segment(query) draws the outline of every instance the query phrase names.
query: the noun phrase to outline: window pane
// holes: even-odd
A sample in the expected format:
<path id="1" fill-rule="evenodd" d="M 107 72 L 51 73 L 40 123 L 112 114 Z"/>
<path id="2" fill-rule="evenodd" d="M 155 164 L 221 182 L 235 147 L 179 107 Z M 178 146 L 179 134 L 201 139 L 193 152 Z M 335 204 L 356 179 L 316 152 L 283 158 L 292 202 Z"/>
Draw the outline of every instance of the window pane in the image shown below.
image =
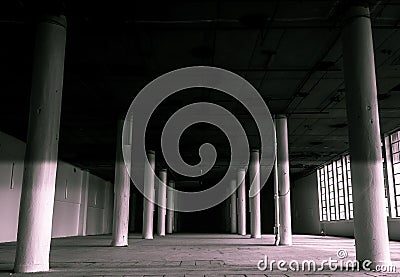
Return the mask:
<path id="1" fill-rule="evenodd" d="M 400 174 L 396 174 L 394 177 L 395 181 L 394 179 L 395 183 L 396 184 L 400 184 Z"/>
<path id="2" fill-rule="evenodd" d="M 398 173 L 400 173 L 400 163 L 395 164 L 393 166 L 393 170 L 395 174 Z"/>
<path id="3" fill-rule="evenodd" d="M 395 143 L 393 143 L 392 146 L 392 151 L 393 153 L 397 153 L 399 150 L 399 143 L 397 142 Z"/>
<path id="4" fill-rule="evenodd" d="M 400 195 L 400 185 L 395 185 L 395 195 Z"/>
<path id="5" fill-rule="evenodd" d="M 391 142 L 395 142 L 399 140 L 399 133 L 400 131 L 396 132 L 391 135 Z"/>
<path id="6" fill-rule="evenodd" d="M 397 153 L 393 154 L 393 163 L 398 163 L 400 160 L 400 153 Z"/>

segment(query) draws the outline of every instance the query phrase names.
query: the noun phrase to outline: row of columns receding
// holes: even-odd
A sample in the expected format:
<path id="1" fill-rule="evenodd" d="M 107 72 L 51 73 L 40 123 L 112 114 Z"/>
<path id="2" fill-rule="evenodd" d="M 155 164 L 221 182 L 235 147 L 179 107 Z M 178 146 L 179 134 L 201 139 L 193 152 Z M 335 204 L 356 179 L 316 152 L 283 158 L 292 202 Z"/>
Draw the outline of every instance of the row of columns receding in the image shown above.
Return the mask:
<path id="1" fill-rule="evenodd" d="M 143 224 L 142 235 L 143 239 L 153 239 L 154 229 L 153 225 L 156 190 L 158 207 L 157 235 L 164 237 L 166 233 L 172 233 L 174 224 L 174 204 L 176 200 L 174 194 L 175 182 L 170 179 L 167 187 L 167 169 L 160 169 L 159 174 L 160 183 L 155 185 L 155 152 L 151 150 L 146 153 L 149 163 L 145 163 L 144 172 Z M 279 204 L 280 216 L 277 220 L 276 229 L 277 240 L 280 245 L 292 245 L 290 206 L 290 189 L 289 172 L 288 149 L 287 120 L 286 116 L 278 116 L 276 120 L 277 140 L 278 141 L 276 171 L 277 183 L 276 197 L 280 199 Z M 123 121 L 120 121 L 118 131 L 118 139 L 115 170 L 114 197 L 113 232 L 112 246 L 128 246 L 128 232 L 130 188 L 129 170 L 132 165 L 129 159 L 123 159 L 122 133 Z M 230 197 L 230 227 L 231 233 L 237 233 L 241 235 L 246 235 L 246 187 L 245 180 L 246 168 L 237 169 L 237 179 L 231 181 L 229 190 L 233 191 Z M 260 155 L 259 150 L 253 149 L 250 155 L 249 176 L 255 192 L 255 196 L 249 196 L 250 212 L 250 233 L 252 238 L 261 238 L 260 175 Z M 239 185 L 236 190 L 237 181 Z"/>
<path id="2" fill-rule="evenodd" d="M 66 20 L 64 16 L 44 17 L 38 24 L 37 29 L 34 58 L 29 123 L 20 206 L 16 254 L 14 270 L 18 272 L 29 272 L 48 271 L 56 174 L 58 154 L 58 144 L 66 35 Z M 369 9 L 362 6 L 350 6 L 345 16 L 342 37 L 347 113 L 348 120 L 352 178 L 354 199 L 354 231 L 356 242 L 356 254 L 358 260 L 370 260 L 372 265 L 383 264 L 390 264 L 389 239 L 385 211 L 385 206 L 380 135 L 374 57 L 370 16 Z M 281 231 L 280 244 L 291 244 L 290 211 L 290 197 L 287 152 L 287 141 L 278 145 L 278 167 L 276 171 L 283 173 L 276 176 L 278 184 L 282 183 L 279 195 L 281 199 L 278 212 Z M 126 245 L 128 239 L 125 230 L 128 224 L 126 204 L 130 193 L 126 186 L 115 186 L 116 203 L 114 214 L 113 245 Z M 250 201 L 252 213 L 251 228 L 251 236 L 260 237 L 259 196 Z M 245 227 L 243 221 L 245 206 L 243 192 L 244 184 L 238 189 L 238 233 L 245 234 Z M 129 177 L 119 157 L 116 170 L 118 174 L 115 184 L 128 182 Z M 171 231 L 172 217 L 173 201 L 166 211 L 167 233 Z M 151 216 L 153 207 L 149 202 L 144 202 L 145 221 Z M 145 225 L 143 232 L 146 239 L 152 235 L 152 227 L 150 222 Z M 277 135 L 287 137 L 286 128 L 280 129 L 277 124 Z M 257 160 L 255 151 L 252 156 L 253 166 Z M 254 168 L 250 167 L 250 174 L 254 174 Z M 160 234 L 164 231 L 161 226 Z"/>

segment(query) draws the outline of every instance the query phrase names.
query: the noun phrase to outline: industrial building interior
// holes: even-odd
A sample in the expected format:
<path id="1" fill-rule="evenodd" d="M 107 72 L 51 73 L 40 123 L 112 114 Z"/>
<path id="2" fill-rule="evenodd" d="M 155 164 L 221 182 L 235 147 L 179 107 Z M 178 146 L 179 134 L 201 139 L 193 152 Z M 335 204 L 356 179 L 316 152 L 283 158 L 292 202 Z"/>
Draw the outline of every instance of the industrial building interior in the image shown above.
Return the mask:
<path id="1" fill-rule="evenodd" d="M 70 276 L 399 276 L 400 266 L 400 2 L 394 0 L 349 1 L 345 0 L 203 1 L 154 2 L 150 1 L 51 1 L 3 0 L 0 4 L 1 55 L 0 152 L 0 275 L 22 275 L 27 272 L 43 275 Z M 144 215 L 147 201 L 132 181 L 124 212 L 129 224 L 124 227 L 129 234 L 124 245 L 115 245 L 116 227 L 123 213 L 115 211 L 122 198 L 117 185 L 127 173 L 121 172 L 121 126 L 117 123 L 124 119 L 132 102 L 146 85 L 162 75 L 178 69 L 197 66 L 219 68 L 235 73 L 251 84 L 259 93 L 275 121 L 283 119 L 286 135 L 277 139 L 277 164 L 259 193 L 259 215 L 261 238 L 253 234 L 253 213 L 248 209 L 253 203 L 248 194 L 253 177 L 248 169 L 242 184 L 245 190 L 244 234 L 238 231 L 239 219 L 231 197 L 208 209 L 191 212 L 174 211 L 168 219 L 172 229 L 162 235 L 158 234 L 160 210 L 155 204 L 150 224 Z M 177 191 L 198 192 L 214 187 L 230 166 L 232 149 L 225 133 L 215 126 L 202 122 L 189 126 L 179 139 L 179 153 L 188 165 L 200 163 L 199 147 L 208 142 L 217 150 L 217 159 L 211 170 L 200 176 L 187 177 L 171 169 L 163 156 L 161 142 L 163 128 L 176 111 L 194 103 L 207 102 L 221 106 L 232 113 L 245 130 L 250 148 L 262 150 L 262 134 L 247 107 L 231 96 L 219 90 L 205 87 L 194 87 L 175 92 L 154 109 L 145 131 L 145 149 L 155 151 L 155 175 L 165 169 L 168 182 L 173 179 Z M 323 267 L 321 272 L 274 267 L 261 270 L 258 265 L 267 256 L 269 260 L 299 261 L 312 260 Z M 323 264 L 329 259 L 371 261 L 374 271 L 337 270 Z M 282 195 L 275 189 L 281 185 L 279 157 L 289 165 L 290 178 L 284 178 L 291 194 Z M 280 229 L 276 201 L 280 198 L 289 200 L 281 211 L 288 221 Z M 276 238 L 285 233 L 290 239 L 288 244 L 276 245 Z M 288 156 L 280 156 L 281 139 L 287 140 Z M 144 235 L 145 228 L 150 228 L 151 238 Z M 42 162 L 51 164 L 47 166 L 34 166 Z"/>

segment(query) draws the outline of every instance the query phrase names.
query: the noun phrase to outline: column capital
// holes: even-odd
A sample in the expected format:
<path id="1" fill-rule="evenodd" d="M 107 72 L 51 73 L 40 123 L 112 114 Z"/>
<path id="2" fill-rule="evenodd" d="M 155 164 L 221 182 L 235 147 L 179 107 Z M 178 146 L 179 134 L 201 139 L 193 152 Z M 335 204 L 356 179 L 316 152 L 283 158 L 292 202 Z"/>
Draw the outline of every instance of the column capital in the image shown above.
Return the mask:
<path id="1" fill-rule="evenodd" d="M 355 4 L 348 6 L 346 10 L 344 11 L 343 22 L 343 26 L 345 26 L 354 20 L 354 19 L 362 17 L 370 19 L 370 11 L 367 5 Z"/>
<path id="2" fill-rule="evenodd" d="M 61 26 L 65 28 L 67 28 L 67 21 L 65 16 L 63 15 L 42 15 L 44 16 L 40 16 L 38 20 L 38 23 L 47 23 Z"/>
<path id="3" fill-rule="evenodd" d="M 287 115 L 285 114 L 275 114 L 274 117 L 274 119 L 286 119 L 287 117 Z"/>
<path id="4" fill-rule="evenodd" d="M 169 187 L 174 188 L 175 188 L 175 181 L 173 180 L 169 180 L 168 185 L 169 183 Z"/>

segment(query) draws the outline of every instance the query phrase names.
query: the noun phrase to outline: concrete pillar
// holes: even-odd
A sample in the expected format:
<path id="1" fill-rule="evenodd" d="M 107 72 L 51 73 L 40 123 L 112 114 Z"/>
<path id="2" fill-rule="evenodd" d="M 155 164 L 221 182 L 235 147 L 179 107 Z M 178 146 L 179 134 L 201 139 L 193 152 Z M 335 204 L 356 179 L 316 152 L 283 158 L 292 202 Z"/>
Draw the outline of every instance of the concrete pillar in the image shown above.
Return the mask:
<path id="1" fill-rule="evenodd" d="M 250 156 L 250 166 L 249 170 L 250 178 L 250 198 L 249 203 L 250 201 L 251 221 L 251 238 L 261 238 L 261 222 L 260 199 L 260 169 L 259 154 L 259 150 L 253 149 Z"/>
<path id="2" fill-rule="evenodd" d="M 157 235 L 161 236 L 165 236 L 166 213 L 167 195 L 167 186 L 167 171 L 166 169 L 162 169 L 159 173 L 159 178 L 161 181 L 160 183 L 159 181 L 157 193 L 158 201 L 157 201 L 159 205 L 158 208 L 158 218 L 157 231 Z"/>
<path id="3" fill-rule="evenodd" d="M 172 234 L 173 233 L 174 215 L 174 192 L 175 191 L 171 190 L 175 188 L 175 182 L 172 180 L 169 181 L 169 185 L 167 188 L 167 216 L 166 221 L 167 219 L 166 227 L 166 231 L 168 234 Z"/>
<path id="4" fill-rule="evenodd" d="M 135 190 L 133 186 L 130 192 L 129 216 L 129 224 L 128 228 L 129 232 L 134 232 L 136 228 L 136 216 L 138 212 L 137 209 L 138 205 L 137 204 L 137 190 Z M 128 141 L 132 144 L 133 140 L 134 128 L 135 127 L 133 115 L 132 115 L 128 118 L 130 119 L 126 118 L 126 120 L 130 120 L 130 137 Z M 134 172 L 134 167 L 138 166 L 138 164 L 135 164 L 132 159 L 133 155 L 135 155 L 134 151 L 134 147 L 131 146 L 130 152 L 127 156 L 131 158 L 131 162 L 130 173 Z"/>
<path id="5" fill-rule="evenodd" d="M 179 213 L 178 211 L 174 211 L 173 222 L 173 231 L 174 233 L 178 232 L 179 226 L 179 220 L 178 222 L 179 217 Z M 174 203 L 174 207 L 177 207 L 178 198 L 176 196 L 176 192 L 174 192 L 173 201 Z"/>
<path id="6" fill-rule="evenodd" d="M 232 234 L 236 234 L 237 232 L 237 207 L 236 188 L 236 180 L 232 180 L 230 186 L 231 186 L 231 190 L 234 190 L 230 197 L 230 230 Z"/>
<path id="7" fill-rule="evenodd" d="M 154 197 L 155 195 L 154 184 L 155 156 L 155 152 L 150 149 L 147 153 L 148 164 L 146 161 L 144 171 L 144 193 L 145 195 L 143 201 L 143 224 L 142 237 L 145 239 L 153 239 L 153 227 L 154 205 Z"/>
<path id="8" fill-rule="evenodd" d="M 279 245 L 291 245 L 292 243 L 291 213 L 290 200 L 290 189 L 289 166 L 288 140 L 287 117 L 282 115 L 278 115 L 275 120 L 277 141 L 277 164 L 279 207 Z"/>
<path id="9" fill-rule="evenodd" d="M 130 153 L 130 149 L 124 149 L 130 147 L 130 145 L 122 145 L 122 138 L 124 121 L 120 120 L 118 123 L 116 147 L 116 156 L 114 186 L 114 200 L 113 219 L 112 246 L 128 246 L 129 220 L 129 210 L 130 188 L 130 180 L 129 171 L 131 167 L 129 154 L 127 157 L 127 163 L 126 166 L 123 157 L 123 150 L 126 154 Z M 124 135 L 130 135 L 129 131 Z"/>
<path id="10" fill-rule="evenodd" d="M 79 220 L 78 235 L 81 236 L 86 236 L 87 219 L 88 199 L 89 180 L 89 176 L 90 174 L 87 170 L 83 170 L 85 171 L 82 171 L 81 190 L 81 198 L 80 207 Z"/>
<path id="11" fill-rule="evenodd" d="M 277 160 L 275 160 L 274 167 L 274 208 L 275 212 L 274 217 L 274 230 L 275 240 L 274 244 L 277 246 L 280 242 L 280 216 L 279 208 L 280 210 L 279 203 L 279 186 L 278 175 Z"/>
<path id="12" fill-rule="evenodd" d="M 369 8 L 361 6 L 350 6 L 347 12 L 342 33 L 342 39 L 344 66 L 344 75 L 346 91 L 346 99 L 348 123 L 352 180 L 354 204 L 354 232 L 356 243 L 356 259 L 361 260 L 370 260 L 373 266 L 378 264 L 387 265 L 391 263 L 390 257 L 387 220 L 385 208 L 384 182 L 377 95 L 372 33 Z"/>
<path id="13" fill-rule="evenodd" d="M 237 182 L 241 182 L 237 190 L 237 196 L 238 194 L 237 201 L 237 207 L 238 219 L 237 217 L 238 223 L 238 234 L 242 235 L 246 235 L 246 194 L 245 177 L 245 173 L 246 173 L 245 169 L 239 169 L 238 172 L 237 178 Z"/>
<path id="14" fill-rule="evenodd" d="M 58 155 L 58 147 L 64 64 L 66 36 L 66 20 L 64 16 L 44 17 L 38 24 L 36 38 L 34 56 L 29 121 L 23 179 L 19 215 L 16 256 L 14 268 L 15 272 L 37 272 L 49 270 L 49 256 L 51 237 L 53 209 Z"/>

